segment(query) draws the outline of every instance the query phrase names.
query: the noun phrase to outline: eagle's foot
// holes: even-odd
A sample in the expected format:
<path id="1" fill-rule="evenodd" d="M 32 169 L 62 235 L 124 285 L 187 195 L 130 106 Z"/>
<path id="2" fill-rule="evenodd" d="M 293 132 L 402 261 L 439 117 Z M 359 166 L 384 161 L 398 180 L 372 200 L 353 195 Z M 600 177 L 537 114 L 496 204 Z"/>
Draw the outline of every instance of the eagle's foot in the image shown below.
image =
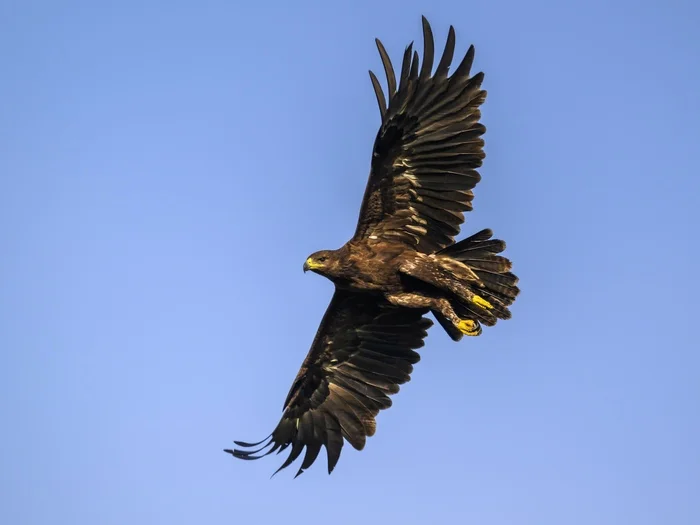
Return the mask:
<path id="1" fill-rule="evenodd" d="M 481 331 L 480 325 L 476 321 L 470 320 L 460 320 L 458 324 L 457 323 L 457 327 L 464 335 L 471 336 L 476 336 L 480 335 Z"/>
<path id="2" fill-rule="evenodd" d="M 492 304 L 478 295 L 474 295 L 472 298 L 472 302 L 477 305 L 481 307 L 489 310 L 494 308 Z"/>

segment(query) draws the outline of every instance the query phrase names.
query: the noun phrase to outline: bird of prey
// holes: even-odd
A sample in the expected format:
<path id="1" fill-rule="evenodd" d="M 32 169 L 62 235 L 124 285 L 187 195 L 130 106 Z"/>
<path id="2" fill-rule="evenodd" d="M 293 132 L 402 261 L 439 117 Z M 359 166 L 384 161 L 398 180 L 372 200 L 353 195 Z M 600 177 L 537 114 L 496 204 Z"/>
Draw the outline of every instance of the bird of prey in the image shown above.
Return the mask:
<path id="1" fill-rule="evenodd" d="M 475 47 L 471 46 L 457 68 L 448 76 L 455 48 L 455 30 L 450 26 L 445 48 L 434 72 L 434 38 L 428 21 L 422 17 L 424 44 L 422 65 L 412 43 L 405 49 L 398 81 L 391 61 L 379 38 L 376 42 L 386 76 L 387 94 L 372 71 L 370 75 L 382 121 L 374 143 L 369 176 L 354 236 L 339 249 L 318 251 L 307 258 L 302 267 L 332 280 L 336 289 L 310 348 L 285 401 L 281 419 L 270 435 L 258 443 L 235 442 L 239 449 L 225 451 L 240 459 L 258 459 L 291 446 L 291 452 L 276 473 L 290 465 L 306 449 L 297 477 L 315 462 L 323 446 L 326 450 L 329 475 L 337 464 L 345 440 L 358 451 L 375 432 L 377 412 L 392 406 L 390 395 L 397 393 L 400 385 L 408 381 L 432 321 L 425 316 L 430 312 L 453 340 L 482 334 L 482 328 L 512 316 L 508 308 L 519 293 L 517 277 L 511 272 L 511 261 L 502 255 L 506 244 L 486 229 L 455 243 L 465 213 L 472 210 L 473 189 L 481 178 L 477 170 L 482 164 L 485 127 L 480 123 L 480 107 L 485 99 L 482 72 L 470 76 Z"/>

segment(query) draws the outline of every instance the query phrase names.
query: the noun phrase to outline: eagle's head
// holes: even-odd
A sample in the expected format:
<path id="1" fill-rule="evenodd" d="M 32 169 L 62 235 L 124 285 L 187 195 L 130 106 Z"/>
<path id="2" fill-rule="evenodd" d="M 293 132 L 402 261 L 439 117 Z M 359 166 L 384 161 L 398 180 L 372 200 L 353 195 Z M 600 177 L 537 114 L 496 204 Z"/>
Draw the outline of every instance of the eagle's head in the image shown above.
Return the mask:
<path id="1" fill-rule="evenodd" d="M 323 250 L 311 254 L 306 260 L 303 267 L 304 272 L 310 270 L 321 275 L 328 276 L 332 276 L 338 271 L 340 264 L 340 260 L 335 251 L 329 250 Z"/>

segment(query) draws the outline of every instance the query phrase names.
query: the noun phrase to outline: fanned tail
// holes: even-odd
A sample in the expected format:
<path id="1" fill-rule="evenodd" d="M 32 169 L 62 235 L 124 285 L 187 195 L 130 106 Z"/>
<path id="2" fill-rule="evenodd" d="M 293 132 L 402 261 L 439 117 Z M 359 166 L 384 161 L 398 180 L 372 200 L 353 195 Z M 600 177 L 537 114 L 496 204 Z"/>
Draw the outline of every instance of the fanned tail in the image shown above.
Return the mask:
<path id="1" fill-rule="evenodd" d="M 477 335 L 481 333 L 481 324 L 492 326 L 500 319 L 508 319 L 512 316 L 509 308 L 519 293 L 518 278 L 511 270 L 512 264 L 509 259 L 499 254 L 505 250 L 507 243 L 498 239 L 492 239 L 493 233 L 490 229 L 485 229 L 436 253 L 444 269 L 453 275 L 452 290 L 461 300 L 452 302 L 455 313 L 461 318 L 476 321 Z M 441 324 L 453 339 L 458 340 L 459 334 L 445 318 Z"/>
<path id="2" fill-rule="evenodd" d="M 495 299 L 504 306 L 508 306 L 512 304 L 520 291 L 517 285 L 518 277 L 511 272 L 512 264 L 510 260 L 499 254 L 505 250 L 507 243 L 498 239 L 492 239 L 493 233 L 491 229 L 485 229 L 442 250 L 437 254 L 448 256 L 468 266 L 476 275 L 483 284 L 482 294 Z"/>

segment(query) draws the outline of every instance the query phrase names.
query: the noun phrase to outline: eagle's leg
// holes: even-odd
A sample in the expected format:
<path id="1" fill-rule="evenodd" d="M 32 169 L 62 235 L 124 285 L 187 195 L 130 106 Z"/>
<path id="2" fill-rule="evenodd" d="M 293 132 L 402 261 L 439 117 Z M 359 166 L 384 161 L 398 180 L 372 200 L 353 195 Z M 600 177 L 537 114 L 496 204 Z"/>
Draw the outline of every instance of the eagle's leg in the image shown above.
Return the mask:
<path id="1" fill-rule="evenodd" d="M 470 336 L 478 336 L 481 332 L 480 326 L 476 321 L 469 319 L 462 319 L 457 315 L 449 301 L 444 298 L 436 298 L 427 296 L 415 292 L 409 293 L 386 294 L 386 298 L 392 304 L 399 306 L 413 308 L 430 308 L 433 312 L 437 312 L 450 322 L 460 333 Z"/>

